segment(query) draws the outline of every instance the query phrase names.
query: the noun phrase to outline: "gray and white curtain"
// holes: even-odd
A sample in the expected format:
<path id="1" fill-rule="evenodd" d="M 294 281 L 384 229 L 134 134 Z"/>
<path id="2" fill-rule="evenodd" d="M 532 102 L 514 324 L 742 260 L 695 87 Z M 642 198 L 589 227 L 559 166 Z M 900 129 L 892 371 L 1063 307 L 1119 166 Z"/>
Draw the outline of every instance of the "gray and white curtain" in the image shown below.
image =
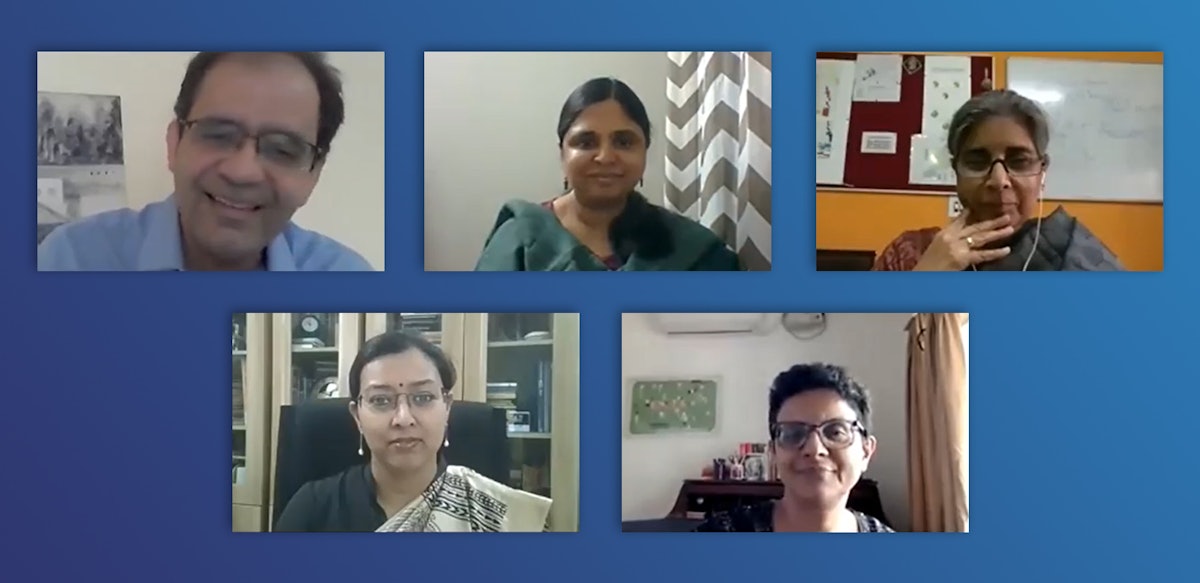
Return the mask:
<path id="1" fill-rule="evenodd" d="M 668 96 L 665 206 L 708 227 L 736 251 L 747 270 L 771 270 L 771 57 L 769 52 L 669 52 Z"/>

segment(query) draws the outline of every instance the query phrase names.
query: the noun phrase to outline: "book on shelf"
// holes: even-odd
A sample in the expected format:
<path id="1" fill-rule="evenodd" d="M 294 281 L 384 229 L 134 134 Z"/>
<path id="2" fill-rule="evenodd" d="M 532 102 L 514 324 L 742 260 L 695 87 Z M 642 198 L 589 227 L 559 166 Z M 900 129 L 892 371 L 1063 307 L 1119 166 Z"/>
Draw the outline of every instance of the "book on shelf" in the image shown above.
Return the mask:
<path id="1" fill-rule="evenodd" d="M 388 328 L 392 330 L 401 330 L 418 333 L 431 342 L 438 343 L 442 340 L 442 313 L 399 313 L 389 315 Z"/>
<path id="2" fill-rule="evenodd" d="M 489 382 L 486 386 L 486 400 L 488 404 L 501 409 L 512 409 L 516 407 L 516 403 L 518 391 L 518 383 L 512 382 Z"/>

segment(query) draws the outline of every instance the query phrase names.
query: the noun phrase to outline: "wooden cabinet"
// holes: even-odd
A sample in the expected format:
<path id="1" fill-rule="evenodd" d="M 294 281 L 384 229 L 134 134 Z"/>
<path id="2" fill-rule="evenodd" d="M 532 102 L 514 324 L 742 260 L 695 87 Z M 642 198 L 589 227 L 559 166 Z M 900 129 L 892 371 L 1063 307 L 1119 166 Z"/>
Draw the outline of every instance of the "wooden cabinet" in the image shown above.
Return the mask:
<path id="1" fill-rule="evenodd" d="M 510 486 L 549 497 L 554 500 L 551 518 L 551 529 L 560 532 L 574 532 L 578 530 L 579 314 L 513 313 L 465 314 L 463 389 L 463 399 L 484 402 L 509 410 Z"/>
<path id="2" fill-rule="evenodd" d="M 233 459 L 232 480 L 233 526 L 235 531 L 260 530 L 266 515 L 267 498 L 265 494 L 269 483 L 270 403 L 268 392 L 270 319 L 268 314 L 235 314 L 233 319 L 232 372 L 232 454 Z"/>

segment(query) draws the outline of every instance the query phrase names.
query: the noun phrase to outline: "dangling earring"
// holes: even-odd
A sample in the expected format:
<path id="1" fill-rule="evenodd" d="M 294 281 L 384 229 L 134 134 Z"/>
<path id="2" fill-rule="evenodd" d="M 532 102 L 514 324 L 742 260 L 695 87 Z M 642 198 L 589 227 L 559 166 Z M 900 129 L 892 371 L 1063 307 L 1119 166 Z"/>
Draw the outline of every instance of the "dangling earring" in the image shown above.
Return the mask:
<path id="1" fill-rule="evenodd" d="M 563 191 L 565 192 L 569 190 L 568 180 L 565 177 L 563 180 Z"/>
<path id="2" fill-rule="evenodd" d="M 644 178 L 643 178 L 639 180 L 639 186 L 644 186 Z"/>
<path id="3" fill-rule="evenodd" d="M 449 437 L 445 438 L 443 445 L 444 447 L 448 447 L 450 444 L 448 438 Z"/>
<path id="4" fill-rule="evenodd" d="M 364 435 L 363 437 L 361 433 L 360 436 L 360 442 L 357 453 L 361 456 L 363 455 L 363 447 L 365 440 Z"/>

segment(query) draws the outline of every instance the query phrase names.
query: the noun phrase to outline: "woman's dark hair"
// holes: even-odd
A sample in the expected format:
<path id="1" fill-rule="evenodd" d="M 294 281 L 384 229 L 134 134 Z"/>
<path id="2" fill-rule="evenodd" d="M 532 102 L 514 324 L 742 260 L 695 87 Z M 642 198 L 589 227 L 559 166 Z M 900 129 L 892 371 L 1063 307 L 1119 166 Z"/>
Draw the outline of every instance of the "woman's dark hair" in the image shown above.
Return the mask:
<path id="1" fill-rule="evenodd" d="M 773 427 L 777 420 L 779 411 L 785 402 L 792 397 L 807 392 L 817 390 L 829 390 L 835 392 L 855 410 L 861 424 L 868 435 L 872 432 L 869 401 L 867 390 L 849 375 L 845 368 L 839 366 L 821 363 L 797 364 L 778 375 L 773 382 L 769 395 L 769 408 L 768 427 Z"/>
<path id="2" fill-rule="evenodd" d="M 329 152 L 333 140 L 344 121 L 345 111 L 342 84 L 339 71 L 329 63 L 325 54 L 320 52 L 288 52 L 288 54 L 300 61 L 315 81 L 319 97 L 319 117 L 316 144 L 323 156 Z M 200 52 L 193 57 L 187 67 L 174 107 L 174 114 L 178 120 L 188 120 L 200 86 L 207 74 L 221 59 L 235 53 L 223 52 Z"/>
<path id="3" fill-rule="evenodd" d="M 611 99 L 617 101 L 624 113 L 640 127 L 644 134 L 647 147 L 651 144 L 651 124 L 644 105 L 635 92 L 623 82 L 611 77 L 591 79 L 578 87 L 569 95 L 561 110 L 557 134 L 561 148 L 566 134 L 579 115 L 588 107 Z"/>
<path id="4" fill-rule="evenodd" d="M 663 213 L 669 212 L 650 203 L 643 195 L 635 190 L 629 195 L 625 208 L 610 226 L 609 237 L 613 244 L 614 252 L 625 261 L 636 251 L 646 259 L 656 259 L 668 256 L 674 252 L 674 244 Z M 643 132 L 647 149 L 651 143 L 652 127 L 644 104 L 633 90 L 625 83 L 612 77 L 593 78 L 578 87 L 567 98 L 560 112 L 557 133 L 561 149 L 567 132 L 581 113 L 590 106 L 609 100 L 615 100 L 626 114 Z"/>
<path id="5" fill-rule="evenodd" d="M 1049 139 L 1049 126 L 1046 114 L 1036 102 L 1013 91 L 1005 89 L 986 92 L 972 98 L 959 108 L 951 119 L 947 145 L 952 158 L 956 158 L 976 127 L 985 120 L 995 117 L 1009 117 L 1019 122 L 1030 135 L 1038 154 L 1048 163 L 1047 151 Z"/>
<path id="6" fill-rule="evenodd" d="M 432 361 L 441 378 L 443 395 L 449 394 L 456 381 L 456 371 L 451 361 L 439 347 L 419 335 L 405 331 L 394 331 L 381 334 L 366 341 L 362 346 L 350 367 L 348 379 L 351 399 L 357 403 L 361 393 L 362 372 L 366 365 L 380 358 L 409 351 L 413 349 L 419 350 Z"/>

